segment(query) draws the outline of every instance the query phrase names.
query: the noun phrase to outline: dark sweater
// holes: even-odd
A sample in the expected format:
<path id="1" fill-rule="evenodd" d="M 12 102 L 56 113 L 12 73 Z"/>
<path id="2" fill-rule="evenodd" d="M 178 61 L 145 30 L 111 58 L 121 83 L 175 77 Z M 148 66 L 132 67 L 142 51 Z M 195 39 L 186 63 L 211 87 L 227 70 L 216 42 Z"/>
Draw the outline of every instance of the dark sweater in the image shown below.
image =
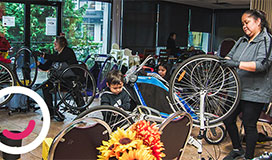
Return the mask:
<path id="1" fill-rule="evenodd" d="M 116 95 L 109 91 L 111 90 L 108 88 L 107 87 L 103 93 L 102 92 L 101 99 L 101 105 L 109 105 L 117 107 L 120 107 L 124 109 L 125 110 L 129 110 L 130 108 L 130 98 L 127 92 L 123 89 L 122 92 L 117 95 Z"/>
<path id="2" fill-rule="evenodd" d="M 176 47 L 175 40 L 171 38 L 170 37 L 167 41 L 167 46 L 166 46 L 169 51 L 170 49 L 170 55 L 176 56 L 176 55 L 179 51 L 180 50 Z"/>
<path id="3" fill-rule="evenodd" d="M 42 70 L 45 70 L 43 71 L 50 69 L 50 66 L 51 68 L 53 62 L 66 62 L 68 65 L 77 64 L 77 60 L 74 52 L 71 48 L 67 47 L 65 47 L 62 51 L 61 53 L 57 54 L 45 54 L 45 55 L 44 59 L 48 59 L 47 60 L 44 64 L 40 64 L 38 67 Z"/>

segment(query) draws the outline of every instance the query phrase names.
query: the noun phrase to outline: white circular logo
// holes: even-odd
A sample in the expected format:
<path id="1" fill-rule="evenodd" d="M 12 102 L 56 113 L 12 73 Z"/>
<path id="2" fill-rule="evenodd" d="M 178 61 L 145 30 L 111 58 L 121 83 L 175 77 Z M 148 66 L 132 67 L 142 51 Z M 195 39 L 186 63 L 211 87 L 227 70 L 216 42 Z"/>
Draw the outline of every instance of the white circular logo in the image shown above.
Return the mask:
<path id="1" fill-rule="evenodd" d="M 43 141 L 46 137 L 49 130 L 50 124 L 50 117 L 49 113 L 48 108 L 45 102 L 41 96 L 32 90 L 28 88 L 19 86 L 11 86 L 13 87 L 8 87 L 0 90 L 0 97 L 3 97 L 9 94 L 16 94 L 14 93 L 22 94 L 26 95 L 33 99 L 38 104 L 41 109 L 43 118 L 43 123 L 42 128 L 39 135 L 38 135 L 34 141 L 25 146 L 19 147 L 11 147 L 6 145 L 2 143 L 0 143 L 0 150 L 7 153 L 12 154 L 23 154 L 31 151 L 38 147 Z"/>

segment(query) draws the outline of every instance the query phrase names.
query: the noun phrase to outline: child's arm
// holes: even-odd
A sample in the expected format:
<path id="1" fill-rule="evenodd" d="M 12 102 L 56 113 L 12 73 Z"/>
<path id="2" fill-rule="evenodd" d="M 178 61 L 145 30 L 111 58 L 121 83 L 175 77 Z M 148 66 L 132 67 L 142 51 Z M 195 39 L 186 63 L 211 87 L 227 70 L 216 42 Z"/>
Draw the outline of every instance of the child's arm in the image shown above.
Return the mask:
<path id="1" fill-rule="evenodd" d="M 103 105 L 111 105 L 110 102 L 110 100 L 106 94 L 103 94 L 101 97 L 101 99 L 100 104 Z"/>
<path id="2" fill-rule="evenodd" d="M 121 107 L 125 110 L 129 110 L 130 108 L 130 98 L 128 94 L 125 94 L 123 97 L 122 104 L 123 105 L 119 107 Z"/>

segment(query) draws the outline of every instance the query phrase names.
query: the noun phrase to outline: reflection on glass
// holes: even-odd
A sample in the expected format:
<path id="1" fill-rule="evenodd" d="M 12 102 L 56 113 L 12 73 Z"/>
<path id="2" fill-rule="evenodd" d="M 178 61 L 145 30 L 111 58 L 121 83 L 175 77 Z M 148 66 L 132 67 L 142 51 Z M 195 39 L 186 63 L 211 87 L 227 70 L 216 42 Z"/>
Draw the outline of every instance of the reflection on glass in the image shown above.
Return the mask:
<path id="1" fill-rule="evenodd" d="M 209 43 L 209 39 L 210 35 L 209 33 L 201 32 L 189 32 L 188 43 L 188 48 L 192 46 L 194 46 L 195 49 L 199 49 L 202 50 L 207 53 L 208 51 Z"/>

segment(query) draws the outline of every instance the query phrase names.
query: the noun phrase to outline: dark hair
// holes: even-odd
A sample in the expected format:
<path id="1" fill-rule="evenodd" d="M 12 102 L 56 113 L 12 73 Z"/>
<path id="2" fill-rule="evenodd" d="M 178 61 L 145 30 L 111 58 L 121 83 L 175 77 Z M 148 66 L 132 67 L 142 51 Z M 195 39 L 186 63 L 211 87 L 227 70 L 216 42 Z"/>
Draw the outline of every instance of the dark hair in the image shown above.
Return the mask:
<path id="1" fill-rule="evenodd" d="M 171 72 L 171 68 L 172 68 L 170 64 L 166 63 L 161 63 L 161 65 L 160 63 L 158 67 L 161 66 L 165 68 L 166 69 L 166 73 L 164 77 L 163 78 L 168 81 L 169 81 L 171 77 L 171 73 L 169 72 Z"/>
<path id="2" fill-rule="evenodd" d="M 64 47 L 68 45 L 68 43 L 65 37 L 63 36 L 57 36 L 56 38 L 56 42 L 61 46 L 59 47 Z"/>
<path id="3" fill-rule="evenodd" d="M 114 70 L 110 71 L 107 75 L 107 76 L 106 80 L 109 85 L 110 85 L 114 84 L 112 85 L 120 84 L 122 81 L 124 84 L 124 77 L 120 70 Z"/>
<path id="4" fill-rule="evenodd" d="M 244 12 L 244 14 L 248 14 L 256 20 L 259 18 L 261 19 L 261 28 L 263 31 L 264 26 L 267 30 L 267 32 L 271 34 L 271 30 L 269 26 L 268 22 L 266 18 L 266 13 L 260 10 L 252 9 L 250 10 L 248 10 Z"/>
<path id="5" fill-rule="evenodd" d="M 175 32 L 171 32 L 169 35 L 168 39 L 172 38 L 175 34 L 176 36 L 176 33 Z"/>

